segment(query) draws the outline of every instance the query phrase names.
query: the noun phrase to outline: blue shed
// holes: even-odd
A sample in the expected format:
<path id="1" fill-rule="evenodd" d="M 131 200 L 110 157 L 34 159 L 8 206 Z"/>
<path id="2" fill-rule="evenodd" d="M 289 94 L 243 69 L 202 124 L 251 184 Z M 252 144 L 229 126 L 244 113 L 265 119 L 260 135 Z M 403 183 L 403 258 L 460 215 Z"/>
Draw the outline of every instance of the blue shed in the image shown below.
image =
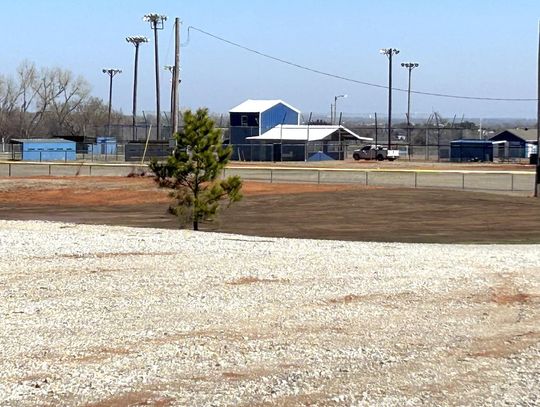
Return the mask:
<path id="1" fill-rule="evenodd" d="M 88 146 L 88 154 L 116 155 L 117 151 L 117 141 L 115 137 L 98 136 L 95 143 Z"/>
<path id="2" fill-rule="evenodd" d="M 20 159 L 24 161 L 71 161 L 76 160 L 76 142 L 63 139 L 53 138 L 55 139 L 12 139 L 13 149 L 13 159 Z"/>
<path id="3" fill-rule="evenodd" d="M 534 148 L 533 146 L 536 144 L 537 134 L 537 129 L 509 129 L 501 131 L 491 138 L 489 140 L 496 142 L 505 142 L 499 144 L 498 157 L 509 159 L 516 158 L 525 158 L 529 157 Z"/>
<path id="4" fill-rule="evenodd" d="M 461 139 L 457 140 L 451 141 L 450 152 L 450 161 L 456 162 L 493 161 L 493 142 L 491 141 L 472 139 Z"/>
<path id="5" fill-rule="evenodd" d="M 282 124 L 291 124 L 298 125 L 300 121 L 300 111 L 281 100 L 253 100 L 249 99 L 229 111 L 230 117 L 230 144 L 250 144 L 246 140 L 247 137 L 258 136 L 275 127 Z"/>

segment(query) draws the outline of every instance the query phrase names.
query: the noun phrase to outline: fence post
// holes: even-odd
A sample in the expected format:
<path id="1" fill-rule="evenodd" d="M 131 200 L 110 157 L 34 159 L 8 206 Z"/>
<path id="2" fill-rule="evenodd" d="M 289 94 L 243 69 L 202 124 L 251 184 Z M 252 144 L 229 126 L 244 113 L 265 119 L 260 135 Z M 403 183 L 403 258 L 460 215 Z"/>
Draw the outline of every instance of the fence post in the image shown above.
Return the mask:
<path id="1" fill-rule="evenodd" d="M 365 171 L 365 185 L 368 186 L 369 184 L 369 175 L 368 177 L 369 172 L 367 171 Z"/>
<path id="2" fill-rule="evenodd" d="M 317 171 L 318 178 L 317 180 L 317 184 L 320 184 L 320 172 L 322 171 L 318 170 Z"/>
<path id="3" fill-rule="evenodd" d="M 12 165 L 10 162 L 8 165 L 8 176 L 11 177 L 12 171 L 11 167 Z"/>
<path id="4" fill-rule="evenodd" d="M 414 173 L 414 187 L 416 190 L 417 186 L 417 176 L 418 174 L 415 170 Z"/>
<path id="5" fill-rule="evenodd" d="M 51 164 L 48 164 L 48 175 L 51 176 Z"/>
<path id="6" fill-rule="evenodd" d="M 465 173 L 462 173 L 462 189 L 465 189 Z"/>
<path id="7" fill-rule="evenodd" d="M 273 169 L 270 169 L 270 183 L 273 183 Z"/>
<path id="8" fill-rule="evenodd" d="M 510 174 L 511 176 L 511 190 L 513 193 L 514 189 L 514 174 Z"/>

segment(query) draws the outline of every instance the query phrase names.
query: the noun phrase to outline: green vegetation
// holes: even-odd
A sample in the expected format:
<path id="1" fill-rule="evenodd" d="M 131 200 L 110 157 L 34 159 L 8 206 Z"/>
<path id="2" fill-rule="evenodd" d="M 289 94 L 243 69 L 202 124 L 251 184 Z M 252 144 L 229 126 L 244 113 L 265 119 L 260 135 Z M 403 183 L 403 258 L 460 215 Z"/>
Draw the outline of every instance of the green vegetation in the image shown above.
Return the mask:
<path id="1" fill-rule="evenodd" d="M 184 126 L 181 132 L 175 134 L 176 147 L 165 163 L 159 163 L 153 159 L 149 167 L 155 175 L 155 180 L 160 186 L 173 189 L 171 195 L 175 200 L 175 204 L 170 207 L 170 211 L 184 221 L 191 221 L 193 225 L 193 230 L 198 230 L 200 221 L 211 220 L 215 216 L 223 199 L 228 201 L 229 205 L 233 202 L 239 201 L 242 197 L 241 193 L 242 181 L 237 175 L 224 179 L 220 179 L 223 168 L 229 161 L 233 149 L 229 146 L 224 147 L 221 138 L 221 131 L 215 128 L 214 122 L 208 117 L 208 110 L 200 108 L 194 113 L 188 110 L 183 114 Z"/>

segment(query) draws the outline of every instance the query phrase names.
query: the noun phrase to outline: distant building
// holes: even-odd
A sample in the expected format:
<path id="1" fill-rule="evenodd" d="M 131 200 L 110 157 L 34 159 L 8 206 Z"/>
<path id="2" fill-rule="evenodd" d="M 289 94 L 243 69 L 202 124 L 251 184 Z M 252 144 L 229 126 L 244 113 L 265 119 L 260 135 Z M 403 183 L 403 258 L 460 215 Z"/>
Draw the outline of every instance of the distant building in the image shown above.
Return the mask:
<path id="1" fill-rule="evenodd" d="M 492 141 L 473 139 L 461 139 L 457 140 L 451 141 L 450 146 L 450 161 L 455 162 L 476 162 L 493 161 L 493 156 L 494 144 Z"/>
<path id="2" fill-rule="evenodd" d="M 11 142 L 13 144 L 12 155 L 12 159 L 16 160 L 31 161 L 72 161 L 76 159 L 76 142 L 68 140 L 56 138 L 51 139 L 12 139 Z"/>
<path id="3" fill-rule="evenodd" d="M 362 137 L 341 125 L 322 125 L 318 124 L 300 125 L 300 111 L 288 104 L 280 100 L 248 100 L 230 110 L 230 136 L 229 143 L 233 145 L 233 159 L 237 160 L 258 161 L 304 161 L 313 156 L 324 156 L 330 159 L 344 159 L 344 146 L 351 141 L 370 141 L 374 139 L 367 137 Z"/>
<path id="4" fill-rule="evenodd" d="M 88 145 L 88 154 L 95 155 L 117 155 L 117 141 L 115 137 L 98 136 L 95 143 Z"/>
<path id="5" fill-rule="evenodd" d="M 510 159 L 525 158 L 530 157 L 531 153 L 536 152 L 537 134 L 537 130 L 524 128 L 525 129 L 509 129 L 501 131 L 489 139 L 489 140 L 497 143 L 496 152 L 496 156 L 502 159 Z"/>
<path id="6" fill-rule="evenodd" d="M 300 111 L 288 104 L 280 100 L 247 100 L 229 111 L 230 117 L 230 144 L 241 144 L 245 143 L 247 137 L 262 135 L 267 131 L 280 124 L 294 124 L 298 125 L 300 121 Z"/>

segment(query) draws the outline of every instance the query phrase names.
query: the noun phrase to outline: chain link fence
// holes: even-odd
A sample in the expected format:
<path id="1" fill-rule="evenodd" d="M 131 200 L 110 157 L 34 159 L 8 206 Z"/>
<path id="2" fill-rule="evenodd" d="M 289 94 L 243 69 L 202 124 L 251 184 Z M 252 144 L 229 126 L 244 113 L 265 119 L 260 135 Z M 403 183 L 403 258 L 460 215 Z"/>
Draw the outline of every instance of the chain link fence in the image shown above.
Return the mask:
<path id="1" fill-rule="evenodd" d="M 317 141 L 271 142 L 263 143 L 256 141 L 239 144 L 231 144 L 233 161 L 252 162 L 315 161 L 324 159 L 345 160 L 352 160 L 354 150 L 360 149 L 364 146 L 372 144 L 399 150 L 399 160 L 438 162 L 464 162 L 485 161 L 527 163 L 535 163 L 536 147 L 533 143 L 489 142 L 486 135 L 480 138 L 476 130 L 429 127 L 416 127 L 408 132 L 404 129 L 394 129 L 389 145 L 386 129 L 372 126 L 349 127 L 351 131 L 362 137 L 371 137 L 373 141 Z M 95 139 L 77 138 L 75 161 L 106 162 L 114 162 L 133 161 L 146 162 L 152 158 L 165 158 L 172 150 L 170 126 L 162 126 L 161 135 L 158 141 L 155 125 L 146 124 L 137 126 L 125 125 L 112 125 L 111 136 L 100 136 L 115 141 L 109 144 L 98 144 Z M 23 155 L 16 144 L 4 143 L 0 152 L 0 159 L 11 160 L 21 160 Z M 230 128 L 222 128 L 224 143 L 228 144 L 230 139 Z M 74 158 L 66 152 L 60 161 L 70 161 Z M 95 129 L 94 134 L 107 134 L 107 128 Z M 46 161 L 47 156 L 44 152 L 39 155 L 38 161 Z M 457 147 L 456 143 L 460 140 L 469 144 Z M 490 146 L 477 147 L 484 142 Z"/>

